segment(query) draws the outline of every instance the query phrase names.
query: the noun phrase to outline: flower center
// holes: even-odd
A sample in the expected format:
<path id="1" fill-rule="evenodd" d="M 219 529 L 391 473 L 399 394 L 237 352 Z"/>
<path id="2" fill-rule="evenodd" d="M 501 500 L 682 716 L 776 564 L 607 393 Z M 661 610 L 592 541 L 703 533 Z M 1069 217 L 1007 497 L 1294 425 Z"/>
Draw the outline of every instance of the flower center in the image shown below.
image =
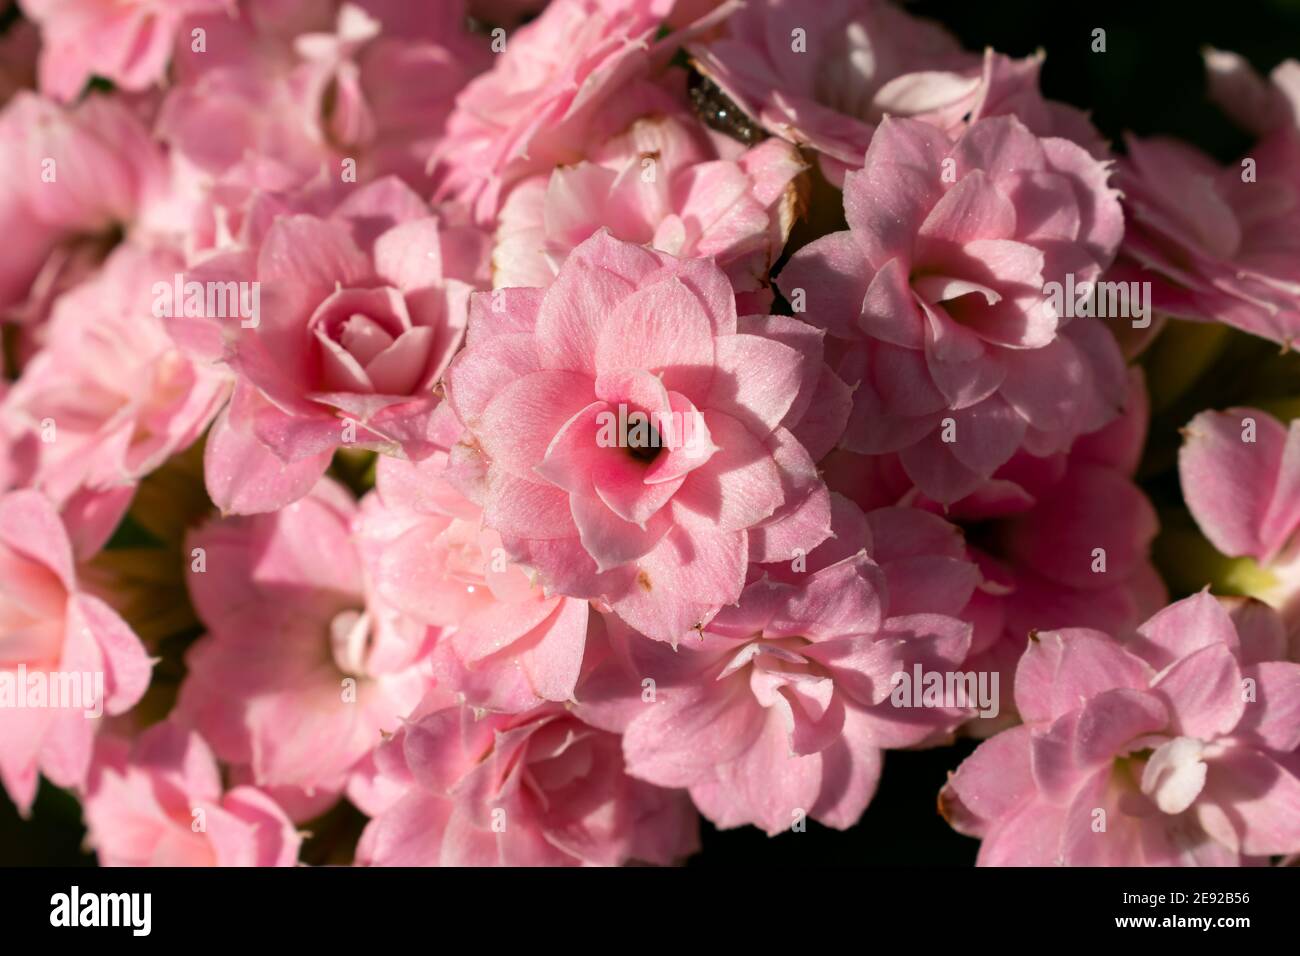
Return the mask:
<path id="1" fill-rule="evenodd" d="M 629 433 L 626 451 L 634 460 L 645 463 L 652 463 L 658 456 L 662 448 L 659 432 L 652 424 L 647 424 L 645 434 Z"/>
<path id="2" fill-rule="evenodd" d="M 345 676 L 360 677 L 366 676 L 366 660 L 370 647 L 372 632 L 369 615 L 361 610 L 349 609 L 336 614 L 329 625 L 332 656 L 337 667 Z"/>

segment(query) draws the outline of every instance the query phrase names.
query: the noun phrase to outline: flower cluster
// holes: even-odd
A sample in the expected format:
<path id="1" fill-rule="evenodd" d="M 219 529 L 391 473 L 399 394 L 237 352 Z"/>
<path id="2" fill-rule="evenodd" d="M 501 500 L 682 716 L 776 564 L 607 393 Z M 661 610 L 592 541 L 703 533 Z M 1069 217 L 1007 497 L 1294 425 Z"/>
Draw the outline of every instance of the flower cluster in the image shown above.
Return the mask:
<path id="1" fill-rule="evenodd" d="M 28 814 L 43 778 L 76 794 L 99 862 L 112 865 L 603 865 L 680 863 L 699 849 L 701 823 L 778 832 L 855 826 L 876 793 L 886 751 L 980 741 L 939 795 L 947 822 L 981 841 L 980 864 L 1252 864 L 1300 852 L 1300 429 L 1291 392 L 1189 404 L 1196 391 L 1166 395 L 1169 361 L 1138 363 L 1175 335 L 1300 338 L 1300 63 L 1262 77 L 1233 53 L 1207 52 L 1212 95 L 1258 140 L 1243 163 L 1224 166 L 1176 140 L 1130 138 L 1114 150 L 1083 112 L 1040 93 L 1041 58 L 970 52 L 943 28 L 883 0 L 550 0 L 137 0 L 21 0 L 0 43 L 0 314 L 5 332 L 0 401 L 0 786 Z M 1150 497 L 1152 409 L 1190 408 L 1177 457 L 1183 526 L 1219 562 L 1159 574 L 1153 548 L 1168 510 Z"/>

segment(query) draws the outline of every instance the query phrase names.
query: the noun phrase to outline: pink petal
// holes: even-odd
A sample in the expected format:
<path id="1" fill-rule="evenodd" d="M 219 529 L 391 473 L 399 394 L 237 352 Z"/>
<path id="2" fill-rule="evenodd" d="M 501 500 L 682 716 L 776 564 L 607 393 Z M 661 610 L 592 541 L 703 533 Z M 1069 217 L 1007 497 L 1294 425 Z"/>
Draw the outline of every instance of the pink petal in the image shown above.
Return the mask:
<path id="1" fill-rule="evenodd" d="M 596 563 L 598 571 L 603 572 L 643 557 L 655 546 L 670 528 L 670 521 L 664 515 L 656 515 L 642 527 L 620 517 L 595 495 L 570 494 L 570 509 L 581 540 L 584 547 Z"/>
<path id="2" fill-rule="evenodd" d="M 659 375 L 668 390 L 680 392 L 699 404 L 713 378 L 714 344 L 709 320 L 698 298 L 679 279 L 672 278 L 640 289 L 622 300 L 611 316 L 607 310 L 594 353 L 596 368 L 603 373 L 626 369 L 642 369 Z"/>
<path id="3" fill-rule="evenodd" d="M 889 117 L 882 122 L 871 139 L 862 171 L 848 174 L 845 179 L 845 213 L 855 239 L 862 247 L 870 264 L 879 267 L 892 258 L 902 255 L 909 262 L 913 238 L 941 195 L 940 166 L 952 145 L 941 130 L 919 121 Z M 969 169 L 974 166 L 962 164 L 958 168 Z"/>
<path id="4" fill-rule="evenodd" d="M 765 435 L 781 423 L 803 384 L 804 368 L 801 355 L 788 345 L 757 335 L 737 334 L 716 339 L 716 363 L 711 390 L 705 404 L 742 422 L 758 436 Z"/>
<path id="5" fill-rule="evenodd" d="M 541 370 L 532 334 L 503 333 L 477 343 L 461 351 L 448 370 L 445 381 L 448 399 L 461 421 L 468 426 L 476 426 L 487 405 L 507 386 L 518 379 Z"/>
<path id="6" fill-rule="evenodd" d="M 579 372 L 545 370 L 526 375 L 505 386 L 486 406 L 475 434 L 494 466 L 521 478 L 532 478 L 535 466 L 541 463 L 551 442 L 569 420 L 592 401 L 595 386 L 590 378 Z"/>
<path id="7" fill-rule="evenodd" d="M 1282 753 L 1293 753 L 1300 745 L 1300 664 L 1284 661 L 1266 662 L 1243 668 L 1242 675 L 1255 681 L 1255 698 L 1245 703 L 1245 712 L 1235 731 L 1236 734 L 1246 735 L 1261 746 Z"/>
<path id="8" fill-rule="evenodd" d="M 1169 708 L 1173 730 L 1181 735 L 1208 740 L 1231 733 L 1241 719 L 1246 708 L 1240 670 L 1233 652 L 1224 644 L 1212 644 L 1203 647 L 1173 664 L 1161 673 L 1152 684 L 1152 690 L 1161 696 Z"/>
<path id="9" fill-rule="evenodd" d="M 306 495 L 324 473 L 332 457 L 332 452 L 324 452 L 286 464 L 249 431 L 242 431 L 229 423 L 227 410 L 223 410 L 212 427 L 205 450 L 204 465 L 206 486 L 215 504 L 226 514 L 254 514 L 275 511 Z"/>
<path id="10" fill-rule="evenodd" d="M 1054 720 L 1074 709 L 1082 701 L 1114 688 L 1145 689 L 1152 675 L 1147 665 L 1101 632 L 1080 629 L 1069 629 L 1032 635 L 1016 670 L 1015 697 L 1017 710 L 1025 721 Z"/>
<path id="11" fill-rule="evenodd" d="M 1209 771 L 1201 805 L 1197 808 L 1200 822 L 1216 839 L 1249 855 L 1266 856 L 1291 853 L 1300 843 L 1300 779 L 1270 756 L 1243 748 L 1234 748 L 1209 762 Z"/>
<path id="12" fill-rule="evenodd" d="M 958 832 L 977 837 L 985 836 L 993 825 L 1032 797 L 1035 790 L 1030 764 L 1030 728 L 1022 725 L 996 735 L 980 744 L 949 778 L 940 795 L 940 809 L 945 818 Z"/>
<path id="13" fill-rule="evenodd" d="M 861 301 L 861 312 L 858 322 L 861 329 L 871 336 L 908 349 L 919 349 L 923 347 L 925 335 L 924 316 L 918 308 L 909 279 L 907 268 L 902 258 L 892 258 L 877 271 Z"/>
<path id="14" fill-rule="evenodd" d="M 960 245 L 979 239 L 1008 239 L 1016 233 L 1017 210 L 1011 200 L 1001 193 L 982 169 L 974 169 L 949 188 L 931 210 L 922 224 L 918 234 L 923 240 L 954 243 Z"/>
<path id="15" fill-rule="evenodd" d="M 722 413 L 706 412 L 705 419 L 711 439 L 717 449 L 706 463 L 689 473 L 674 499 L 676 505 L 689 510 L 724 532 L 736 531 L 752 526 L 772 514 L 784 499 L 780 476 L 770 451 L 744 425 Z"/>
<path id="16" fill-rule="evenodd" d="M 1184 443 L 1179 454 L 1179 475 L 1188 505 L 1202 531 L 1222 553 L 1233 556 L 1244 555 L 1267 561 L 1283 547 L 1300 522 L 1300 427 L 1284 428 L 1275 418 L 1256 409 L 1237 408 L 1224 412 L 1203 411 L 1186 426 Z M 1245 442 L 1247 418 L 1255 422 L 1255 442 Z"/>
<path id="17" fill-rule="evenodd" d="M 607 334 L 612 318 L 633 292 L 633 287 L 610 271 L 571 259 L 547 290 L 538 313 L 536 330 L 538 357 L 542 367 L 582 372 L 593 377 L 601 366 L 598 360 L 597 347 Z"/>
<path id="18" fill-rule="evenodd" d="M 1156 667 L 1162 668 L 1207 646 L 1221 644 L 1235 653 L 1238 648 L 1238 637 L 1230 616 L 1222 604 L 1205 590 L 1175 603 L 1160 611 L 1137 629 L 1142 642 L 1134 644 L 1135 650 Z"/>
<path id="19" fill-rule="evenodd" d="M 754 705 L 745 682 L 733 680 L 665 690 L 627 729 L 622 742 L 628 773 L 662 786 L 672 787 L 689 786 L 708 777 L 713 769 L 745 752 L 763 731 L 767 712 Z"/>
<path id="20" fill-rule="evenodd" d="M 777 285 L 787 300 L 794 300 L 800 290 L 805 311 L 801 317 L 841 338 L 852 338 L 858 328 L 858 320 L 870 283 L 870 268 L 866 263 L 864 253 L 851 232 L 846 230 L 821 237 L 801 248 L 792 256 L 777 278 Z"/>

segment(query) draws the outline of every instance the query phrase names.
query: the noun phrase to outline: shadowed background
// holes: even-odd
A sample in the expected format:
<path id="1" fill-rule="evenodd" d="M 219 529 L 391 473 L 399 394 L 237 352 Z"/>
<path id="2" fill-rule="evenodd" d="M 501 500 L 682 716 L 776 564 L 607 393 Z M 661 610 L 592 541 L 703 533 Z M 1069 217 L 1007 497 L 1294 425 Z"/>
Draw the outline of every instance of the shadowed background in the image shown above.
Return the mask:
<path id="1" fill-rule="evenodd" d="M 927 0 L 906 5 L 911 12 L 940 20 L 974 51 L 989 45 L 1008 55 L 1025 56 L 1040 48 L 1048 53 L 1041 77 L 1044 95 L 1086 108 L 1104 135 L 1118 143 L 1122 132 L 1171 135 L 1189 141 L 1226 162 L 1246 150 L 1250 142 L 1207 101 L 1201 51 L 1206 44 L 1240 53 L 1265 73 L 1286 57 L 1300 58 L 1300 0 L 1234 0 L 1228 3 L 1166 0 L 1093 0 L 1087 4 L 1042 0 Z M 809 821 L 807 831 L 769 838 L 751 826 L 722 833 L 704 823 L 702 852 L 691 865 L 783 864 L 970 865 L 978 844 L 953 832 L 936 812 L 936 795 L 947 776 L 974 747 L 965 742 L 935 751 L 887 753 L 879 792 L 856 828 L 841 834 Z M 23 822 L 0 790 L 0 865 L 91 865 L 94 857 L 80 850 L 84 835 L 77 800 L 43 782 L 31 818 Z M 1186 402 L 1155 417 L 1141 481 L 1163 512 L 1180 507 L 1172 466 L 1178 425 L 1188 419 L 1187 410 L 1211 404 L 1221 407 L 1249 398 L 1249 382 L 1213 375 L 1212 399 L 1193 389 Z M 334 851 L 354 836 L 363 820 L 345 807 L 327 817 L 303 853 L 309 862 L 339 861 Z M 1093 29 L 1106 30 L 1106 53 L 1092 53 Z M 1240 347 L 1254 355 L 1262 346 L 1246 340 Z M 1178 582 L 1169 581 L 1174 598 L 1187 589 Z M 809 16 L 815 16 L 816 2 L 808 3 Z"/>

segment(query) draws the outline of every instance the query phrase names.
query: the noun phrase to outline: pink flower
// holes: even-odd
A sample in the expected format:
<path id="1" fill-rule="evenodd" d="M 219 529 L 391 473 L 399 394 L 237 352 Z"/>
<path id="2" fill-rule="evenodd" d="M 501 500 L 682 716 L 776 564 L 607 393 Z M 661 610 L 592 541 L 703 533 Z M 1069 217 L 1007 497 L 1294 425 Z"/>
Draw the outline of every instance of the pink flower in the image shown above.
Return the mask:
<path id="1" fill-rule="evenodd" d="M 1132 639 L 1121 641 L 1097 631 L 1072 629 L 1034 634 L 1016 672 L 1015 701 L 1025 724 L 989 739 L 963 763 L 941 794 L 941 806 L 954 828 L 983 840 L 978 863 L 985 865 L 1235 865 L 1300 849 L 1300 767 L 1294 754 L 1300 743 L 1300 719 L 1293 704 L 1300 695 L 1300 665 L 1285 660 L 1285 637 L 1276 614 L 1257 602 L 1238 604 L 1232 612 L 1203 592 L 1173 604 L 1146 622 Z"/>
<path id="2" fill-rule="evenodd" d="M 463 31 L 463 4 L 452 0 L 437 0 L 414 7 L 389 0 L 361 0 L 339 4 L 316 4 L 307 11 L 323 15 L 285 31 L 284 25 L 260 17 L 258 9 L 246 9 L 239 18 L 217 17 L 201 21 L 216 49 L 181 59 L 181 84 L 169 92 L 161 112 L 160 128 L 165 138 L 175 142 L 186 160 L 209 172 L 222 172 L 222 192 L 238 188 L 240 177 L 256 181 L 273 174 L 296 174 L 306 180 L 326 165 L 329 178 L 337 180 L 347 160 L 361 182 L 395 173 L 420 191 L 428 188 L 427 159 L 439 139 L 457 92 L 490 61 L 485 40 L 474 41 Z"/>
<path id="3" fill-rule="evenodd" d="M 351 769 L 420 702 L 431 682 L 419 663 L 428 650 L 427 630 L 370 594 L 351 526 L 358 509 L 347 492 L 329 480 L 322 480 L 310 495 L 272 514 L 215 521 L 190 534 L 185 545 L 187 555 L 201 554 L 202 565 L 191 565 L 188 581 L 198 615 L 209 631 L 187 653 L 188 674 L 180 692 L 178 719 L 197 728 L 222 760 L 249 768 L 251 781 L 260 787 L 341 793 Z"/>
<path id="4" fill-rule="evenodd" d="M 548 285 L 571 250 L 604 226 L 618 239 L 642 244 L 681 257 L 712 257 L 726 270 L 738 292 L 766 289 L 769 268 L 780 254 L 801 205 L 795 180 L 805 167 L 794 147 L 774 138 L 742 153 L 732 142 L 709 138 L 699 126 L 676 116 L 650 116 L 638 120 L 626 132 L 595 148 L 587 160 L 520 183 L 508 196 L 499 214 L 493 278 L 495 287 Z"/>
<path id="5" fill-rule="evenodd" d="M 698 849 L 697 818 L 684 794 L 663 790 L 627 776 L 617 736 L 585 724 L 557 705 L 547 705 L 521 715 L 474 717 L 468 706 L 436 708 L 403 727 L 377 754 L 377 768 L 394 793 L 375 812 L 358 845 L 358 863 L 385 866 L 520 866 L 619 865 L 632 861 L 667 864 L 683 859 Z"/>
<path id="6" fill-rule="evenodd" d="M 164 78 L 182 22 L 190 15 L 213 11 L 231 11 L 233 0 L 20 0 L 24 12 L 41 27 L 43 46 L 40 62 L 41 91 L 63 101 L 73 101 L 92 77 L 101 77 L 128 91 L 141 91 Z"/>
<path id="7" fill-rule="evenodd" d="M 972 531 L 967 548 L 986 578 L 963 617 L 975 625 L 968 665 L 977 670 L 999 669 L 1004 696 L 999 721 L 1014 720 L 1013 675 L 1027 635 L 1034 630 L 1081 626 L 1125 636 L 1167 603 L 1167 593 L 1149 557 L 1158 526 L 1155 510 L 1132 478 L 1142 452 L 1148 421 L 1147 395 L 1140 372 L 1133 369 L 1124 413 L 1099 431 L 1080 437 L 1068 451 L 1040 458 L 1020 450 L 977 491 L 945 508 L 919 494 L 895 455 L 868 457 L 836 452 L 824 465 L 827 484 L 867 509 L 902 503 L 936 512 Z M 994 725 L 984 721 L 967 729 L 981 733 Z"/>
<path id="8" fill-rule="evenodd" d="M 26 490 L 0 495 L 0 702 L 0 781 L 20 810 L 26 814 L 36 793 L 38 772 L 62 788 L 84 785 L 101 714 L 121 715 L 139 701 L 149 683 L 152 666 L 138 637 L 110 606 L 79 587 L 68 535 L 52 505 L 37 492 Z M 74 684 L 82 692 L 75 702 L 60 695 Z"/>
<path id="9" fill-rule="evenodd" d="M 815 11 L 789 0 L 752 0 L 727 19 L 724 36 L 691 47 L 702 71 L 737 105 L 769 132 L 813 149 L 851 168 L 859 165 L 875 126 L 886 114 L 915 113 L 922 102 L 927 112 L 958 102 L 968 106 L 978 82 L 978 57 L 963 50 L 946 30 L 930 21 L 909 16 L 891 3 L 874 0 L 830 0 Z"/>
<path id="10" fill-rule="evenodd" d="M 242 4 L 235 15 L 221 12 L 193 18 L 195 28 L 205 31 L 208 48 L 198 53 L 185 46 L 177 50 L 174 84 L 169 87 L 158 108 L 157 135 L 171 147 L 178 176 L 187 179 L 196 171 L 201 185 L 221 202 L 229 203 L 229 194 L 254 188 L 269 189 L 272 182 L 302 184 L 323 171 L 336 183 L 340 178 L 340 155 L 326 133 L 332 111 L 322 108 L 322 88 L 329 83 L 329 69 L 317 69 L 294 48 L 297 35 L 313 36 L 318 47 L 339 20 L 338 3 Z"/>
<path id="11" fill-rule="evenodd" d="M 85 528 L 93 539 L 106 540 L 129 502 L 137 481 L 198 439 L 211 422 L 229 393 L 228 374 L 192 359 L 173 342 L 156 310 L 156 282 L 171 286 L 183 263 L 173 252 L 160 248 L 148 249 L 128 244 L 114 252 L 98 273 L 56 300 L 45 332 L 46 346 L 29 361 L 21 376 L 0 403 L 0 415 L 14 438 L 6 452 L 18 483 L 42 489 L 67 516 L 82 514 L 98 529 Z"/>
<path id="12" fill-rule="evenodd" d="M 811 404 L 823 377 L 820 335 L 799 321 L 777 316 L 736 317 L 734 294 L 722 271 L 709 260 L 680 260 L 614 239 L 602 231 L 573 250 L 549 289 L 500 290 L 475 296 L 468 346 L 453 363 L 445 383 L 448 400 L 467 432 L 452 454 L 473 497 L 483 504 L 485 526 L 499 533 L 510 558 L 537 570 L 546 588 L 569 596 L 607 601 L 626 622 L 655 639 L 675 641 L 739 598 L 749 560 L 788 560 L 796 548 L 810 549 L 829 534 L 828 499 L 806 447 L 829 446 L 842 425 Z"/>
<path id="13" fill-rule="evenodd" d="M 208 746 L 199 735 L 166 721 L 149 729 L 132 742 L 107 736 L 97 748 L 93 779 L 83 805 L 90 840 L 103 866 L 294 866 L 302 839 L 282 810 L 264 792 L 244 785 L 224 791 L 219 768 Z"/>
<path id="14" fill-rule="evenodd" d="M 1300 248 L 1295 239 L 1300 216 L 1294 186 L 1281 179 L 1276 164 L 1256 166 L 1258 179 L 1243 183 L 1241 165 L 1220 166 L 1191 146 L 1170 139 L 1126 139 L 1128 156 L 1116 181 L 1124 193 L 1132 227 L 1125 238 L 1124 255 L 1143 269 L 1140 278 L 1153 279 L 1152 307 L 1181 318 L 1220 322 L 1286 344 L 1300 335 L 1300 297 L 1296 291 L 1300 276 Z"/>
<path id="15" fill-rule="evenodd" d="M 1019 452 L 982 491 L 955 506 L 949 517 L 959 523 L 979 521 L 978 544 L 971 544 L 972 553 L 993 585 L 980 594 L 976 621 L 981 613 L 1001 622 L 1001 630 L 974 642 L 969 664 L 980 669 L 1003 667 L 1004 717 L 1014 716 L 1013 676 L 1027 636 L 1035 630 L 1085 626 L 1124 638 L 1169 601 L 1167 591 L 1149 556 L 1159 527 L 1156 510 L 1133 478 L 1146 436 L 1147 399 L 1140 375 L 1134 369 L 1124 414 L 1103 428 L 1078 439 L 1068 453 L 1040 460 Z"/>
<path id="16" fill-rule="evenodd" d="M 545 593 L 523 570 L 508 561 L 499 534 L 482 526 L 482 510 L 447 483 L 445 473 L 447 454 L 440 452 L 417 464 L 386 457 L 379 460 L 377 490 L 364 499 L 358 525 L 363 557 L 378 596 L 406 615 L 436 629 L 439 650 L 433 662 L 440 681 L 459 692 L 472 706 L 519 713 L 549 701 L 571 701 L 582 668 L 588 628 L 588 601 Z"/>
<path id="17" fill-rule="evenodd" d="M 267 196 L 301 199 L 300 193 L 313 189 L 336 203 L 342 194 L 342 159 L 322 137 L 305 92 L 292 82 L 291 65 L 266 57 L 212 67 L 169 91 L 160 106 L 156 134 L 171 150 L 170 218 L 192 259 L 197 252 L 254 243 L 270 225 L 257 219 L 253 204 Z M 242 32 L 229 41 L 236 44 L 252 42 Z"/>
<path id="18" fill-rule="evenodd" d="M 960 534 L 941 519 L 913 509 L 883 509 L 866 516 L 842 497 L 835 502 L 835 537 L 789 568 L 775 564 L 754 575 L 737 604 L 718 613 L 699 636 L 673 648 L 636 639 L 612 661 L 633 661 L 623 681 L 594 677 L 580 688 L 581 714 L 598 716 L 623 730 L 628 773 L 664 787 L 688 787 L 697 808 L 720 828 L 752 823 L 775 835 L 808 817 L 842 830 L 855 824 L 875 792 L 884 748 L 910 747 L 940 738 L 971 714 L 964 706 L 919 706 L 920 699 L 890 698 L 904 673 L 910 680 L 916 669 L 947 674 L 961 667 L 970 643 L 971 627 L 958 619 L 980 578 L 975 566 L 964 558 Z"/>
<path id="19" fill-rule="evenodd" d="M 391 0 L 359 0 L 347 3 L 245 5 L 238 17 L 221 14 L 191 20 L 207 32 L 209 49 L 199 54 L 181 50 L 175 69 L 177 81 L 160 105 L 156 132 L 172 149 L 171 220 L 180 226 L 187 251 L 259 244 L 273 216 L 297 212 L 325 215 L 360 183 L 396 174 L 417 192 L 426 193 L 431 183 L 426 166 L 459 90 L 490 58 L 485 38 L 470 37 L 463 28 L 463 2 L 435 0 L 417 5 Z"/>
<path id="20" fill-rule="evenodd" d="M 1179 473 L 1185 501 L 1201 531 L 1224 556 L 1251 558 L 1258 566 L 1250 573 L 1237 575 L 1248 584 L 1250 594 L 1280 609 L 1292 633 L 1300 634 L 1300 419 L 1287 424 L 1258 409 L 1234 408 L 1223 412 L 1207 411 L 1198 414 L 1184 429 L 1184 442 L 1179 454 Z"/>
<path id="21" fill-rule="evenodd" d="M 1021 447 L 1039 456 L 1063 450 L 1079 435 L 1096 429 L 1114 416 L 1124 391 L 1122 359 L 1114 339 L 1097 321 L 1069 319 L 1069 310 L 1054 302 L 1048 283 L 1091 282 L 1110 264 L 1124 225 L 1115 191 L 1106 186 L 1107 168 L 1070 140 L 1036 137 L 1012 116 L 979 120 L 954 141 L 935 127 L 913 120 L 887 120 L 876 130 L 862 169 L 845 178 L 845 211 L 851 229 L 820 238 L 797 252 L 778 279 L 782 292 L 814 322 L 845 342 L 836 369 L 842 379 L 859 383 L 843 447 L 866 454 L 897 452 L 908 475 L 928 497 L 947 504 L 971 493 Z"/>
<path id="22" fill-rule="evenodd" d="M 251 513 L 272 510 L 304 494 L 323 473 L 336 447 L 353 443 L 419 459 L 436 450 L 426 433 L 438 399 L 432 390 L 463 337 L 468 296 L 479 273 L 483 243 L 476 230 L 448 228 L 400 181 L 390 177 L 362 188 L 327 218 L 298 214 L 276 218 L 255 254 L 245 254 L 245 278 L 260 284 L 261 314 L 257 323 L 212 321 L 227 339 L 224 358 L 240 379 L 228 414 L 219 420 L 207 450 L 208 491 L 226 512 Z M 211 355 L 213 331 L 188 329 L 185 340 L 205 342 Z"/>
<path id="23" fill-rule="evenodd" d="M 1124 193 L 1130 228 L 1124 238 L 1124 257 L 1144 271 L 1134 278 L 1153 279 L 1152 307 L 1180 318 L 1219 322 L 1285 344 L 1300 336 L 1300 130 L 1300 63 L 1293 60 L 1278 66 L 1270 88 L 1230 54 L 1211 53 L 1212 86 L 1246 125 L 1262 135 L 1241 161 L 1223 166 L 1193 147 L 1175 140 L 1126 138 L 1127 159 L 1121 162 L 1115 183 Z"/>
<path id="24" fill-rule="evenodd" d="M 43 317 L 51 299 L 96 268 L 124 231 L 137 222 L 147 204 L 161 191 L 167 171 L 160 151 L 137 116 L 118 99 L 94 95 L 67 109 L 30 93 L 20 92 L 0 112 L 0 137 L 7 145 L 0 157 L 0 229 L 11 239 L 0 262 L 0 310 L 26 303 L 20 315 L 32 321 Z"/>
<path id="25" fill-rule="evenodd" d="M 1104 144 L 1081 110 L 1045 100 L 1037 90 L 1042 53 L 1017 61 L 988 49 L 982 58 L 964 50 L 945 29 L 931 21 L 910 16 L 887 0 L 830 0 L 821 4 L 814 15 L 796 0 L 751 0 L 728 18 L 720 36 L 708 36 L 690 47 L 700 71 L 755 123 L 772 134 L 817 151 L 827 178 L 838 186 L 846 170 L 859 168 L 874 130 L 886 116 L 917 118 L 957 136 L 969 124 L 991 115 L 1015 115 L 1036 135 L 1069 137 L 1100 156 L 1105 152 Z"/>
<path id="26" fill-rule="evenodd" d="M 646 69 L 655 29 L 672 6 L 671 0 L 553 0 L 537 19 L 509 34 L 493 68 L 466 86 L 446 126 L 446 137 L 435 154 L 441 197 L 454 197 L 471 205 L 478 220 L 486 226 L 493 220 L 507 189 L 524 176 L 582 159 L 588 146 L 601 140 L 592 134 L 592 125 L 614 92 L 620 94 L 616 112 L 638 98 L 628 84 Z M 627 113 L 625 122 L 639 114 Z"/>
<path id="27" fill-rule="evenodd" d="M 427 159 L 440 140 L 456 95 L 473 75 L 489 66 L 491 58 L 484 42 L 473 42 L 463 29 L 464 4 L 455 0 L 437 0 L 414 7 L 394 0 L 363 0 L 341 5 L 334 33 L 305 33 L 295 38 L 295 49 L 305 63 L 293 72 L 293 85 L 304 90 L 316 112 L 326 140 L 344 155 L 355 156 L 360 152 L 367 176 L 400 175 L 417 190 L 425 188 Z"/>

